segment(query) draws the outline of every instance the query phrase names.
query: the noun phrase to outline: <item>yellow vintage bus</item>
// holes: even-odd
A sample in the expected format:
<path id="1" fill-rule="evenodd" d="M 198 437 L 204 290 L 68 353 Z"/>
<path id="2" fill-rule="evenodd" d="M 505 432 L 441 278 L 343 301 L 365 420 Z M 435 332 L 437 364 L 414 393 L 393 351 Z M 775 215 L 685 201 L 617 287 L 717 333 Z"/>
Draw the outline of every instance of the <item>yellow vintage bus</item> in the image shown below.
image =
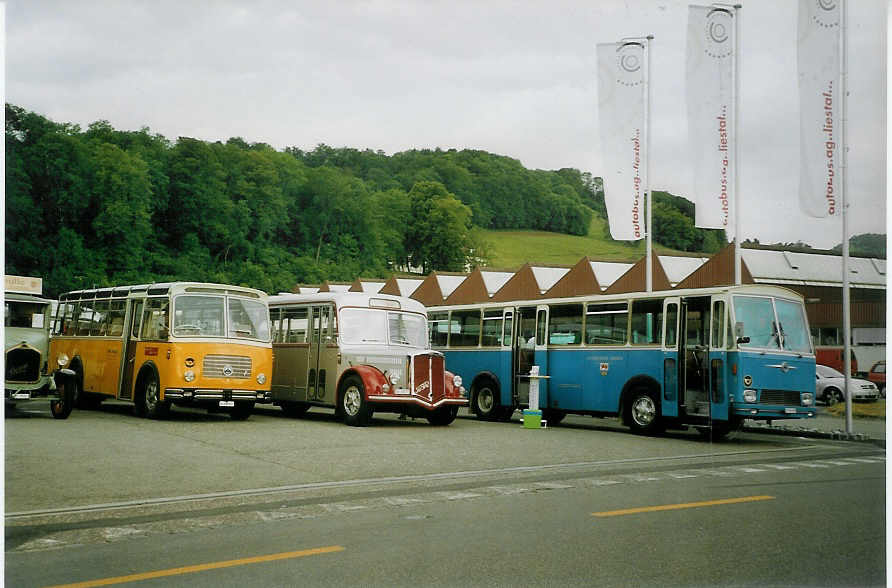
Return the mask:
<path id="1" fill-rule="evenodd" d="M 256 403 L 270 402 L 270 380 L 272 372 L 272 354 L 267 297 L 262 291 L 243 287 L 208 283 L 178 282 L 73 291 L 61 295 L 54 321 L 49 355 L 54 365 L 74 371 L 75 403 L 79 408 L 89 408 L 108 398 L 133 402 L 137 414 L 151 418 L 163 418 L 173 404 L 207 408 L 214 412 L 227 411 L 234 420 L 248 419 Z"/>

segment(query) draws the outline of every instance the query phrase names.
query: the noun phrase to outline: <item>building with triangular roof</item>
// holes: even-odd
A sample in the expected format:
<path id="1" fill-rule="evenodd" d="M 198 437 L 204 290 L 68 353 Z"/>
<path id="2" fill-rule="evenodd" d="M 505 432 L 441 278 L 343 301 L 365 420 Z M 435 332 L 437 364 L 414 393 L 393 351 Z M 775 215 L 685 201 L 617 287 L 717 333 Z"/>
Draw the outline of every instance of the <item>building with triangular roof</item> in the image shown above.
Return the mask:
<path id="1" fill-rule="evenodd" d="M 452 294 L 467 277 L 467 274 L 437 272 L 433 272 L 427 276 L 415 290 L 410 297 L 420 302 L 426 306 L 434 306 L 443 305 L 448 296 Z"/>
<path id="2" fill-rule="evenodd" d="M 424 280 L 423 278 L 398 278 L 394 276 L 387 280 L 378 293 L 400 296 L 411 297 Z"/>
<path id="3" fill-rule="evenodd" d="M 444 304 L 467 304 L 490 301 L 495 293 L 505 285 L 515 272 L 484 270 L 477 268 L 449 295 Z"/>
<path id="4" fill-rule="evenodd" d="M 534 266 L 528 263 L 523 266 L 491 297 L 493 301 L 529 300 L 541 298 L 561 279 L 570 272 L 570 267 Z"/>

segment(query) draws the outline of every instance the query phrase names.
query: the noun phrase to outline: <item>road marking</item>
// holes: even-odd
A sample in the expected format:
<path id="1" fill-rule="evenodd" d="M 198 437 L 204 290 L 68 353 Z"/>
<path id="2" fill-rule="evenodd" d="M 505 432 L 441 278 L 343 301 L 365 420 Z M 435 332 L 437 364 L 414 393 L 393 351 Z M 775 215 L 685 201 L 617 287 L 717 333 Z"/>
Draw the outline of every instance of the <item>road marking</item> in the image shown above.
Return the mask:
<path id="1" fill-rule="evenodd" d="M 652 506 L 591 513 L 594 517 L 608 517 L 642 513 L 649 512 L 654 512 L 683 509 L 722 505 L 751 502 L 770 500 L 776 499 L 774 496 L 750 496 L 745 497 L 686 503 Z"/>
<path id="2" fill-rule="evenodd" d="M 94 580 L 76 583 L 53 586 L 49 588 L 86 588 L 111 585 L 199 572 L 216 569 L 302 557 L 344 551 L 345 547 L 339 546 L 324 547 L 260 556 L 173 568 L 143 573 Z"/>

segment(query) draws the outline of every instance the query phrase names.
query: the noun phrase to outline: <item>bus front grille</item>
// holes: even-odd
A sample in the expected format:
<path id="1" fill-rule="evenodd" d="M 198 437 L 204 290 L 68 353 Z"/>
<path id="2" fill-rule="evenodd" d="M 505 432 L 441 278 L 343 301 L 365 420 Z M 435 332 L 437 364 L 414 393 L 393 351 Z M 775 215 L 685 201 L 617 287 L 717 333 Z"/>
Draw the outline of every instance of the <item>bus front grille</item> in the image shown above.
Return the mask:
<path id="1" fill-rule="evenodd" d="M 202 370 L 203 377 L 218 378 L 250 379 L 252 371 L 252 362 L 250 357 L 243 356 L 221 355 L 209 355 L 204 358 Z"/>
<path id="2" fill-rule="evenodd" d="M 432 355 L 422 354 L 414 357 L 413 361 L 414 383 L 414 390 L 415 394 L 424 396 L 435 402 L 444 396 L 445 392 L 445 366 L 444 358 L 439 355 Z"/>
<path id="3" fill-rule="evenodd" d="M 759 404 L 770 405 L 782 405 L 786 406 L 793 405 L 801 405 L 800 392 L 792 390 L 774 390 L 762 389 L 760 397 Z"/>
<path id="4" fill-rule="evenodd" d="M 5 379 L 7 382 L 24 383 L 30 383 L 37 382 L 39 378 L 40 370 L 41 355 L 39 351 L 30 347 L 17 347 L 6 352 L 6 358 Z"/>

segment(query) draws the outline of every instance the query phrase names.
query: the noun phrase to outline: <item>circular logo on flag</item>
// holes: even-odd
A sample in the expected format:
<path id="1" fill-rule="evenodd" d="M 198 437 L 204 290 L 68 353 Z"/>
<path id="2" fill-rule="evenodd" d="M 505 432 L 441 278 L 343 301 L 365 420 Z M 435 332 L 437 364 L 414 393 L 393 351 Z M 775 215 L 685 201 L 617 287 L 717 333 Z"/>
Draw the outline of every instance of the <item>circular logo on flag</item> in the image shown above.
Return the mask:
<path id="1" fill-rule="evenodd" d="M 817 26 L 825 28 L 831 28 L 839 26 L 839 6 L 837 0 L 816 0 L 817 8 L 812 10 L 811 18 Z"/>
<path id="2" fill-rule="evenodd" d="M 628 86 L 635 86 L 643 83 L 643 74 L 642 70 L 643 58 L 643 46 L 639 43 L 626 43 L 617 47 L 617 54 L 618 66 L 617 70 L 619 74 L 618 83 Z"/>
<path id="3" fill-rule="evenodd" d="M 706 22 L 706 43 L 705 52 L 712 57 L 717 58 L 724 58 L 730 56 L 733 52 L 733 44 L 731 41 L 731 33 L 733 29 L 733 16 L 728 10 L 722 9 L 714 9 L 707 15 Z"/>

